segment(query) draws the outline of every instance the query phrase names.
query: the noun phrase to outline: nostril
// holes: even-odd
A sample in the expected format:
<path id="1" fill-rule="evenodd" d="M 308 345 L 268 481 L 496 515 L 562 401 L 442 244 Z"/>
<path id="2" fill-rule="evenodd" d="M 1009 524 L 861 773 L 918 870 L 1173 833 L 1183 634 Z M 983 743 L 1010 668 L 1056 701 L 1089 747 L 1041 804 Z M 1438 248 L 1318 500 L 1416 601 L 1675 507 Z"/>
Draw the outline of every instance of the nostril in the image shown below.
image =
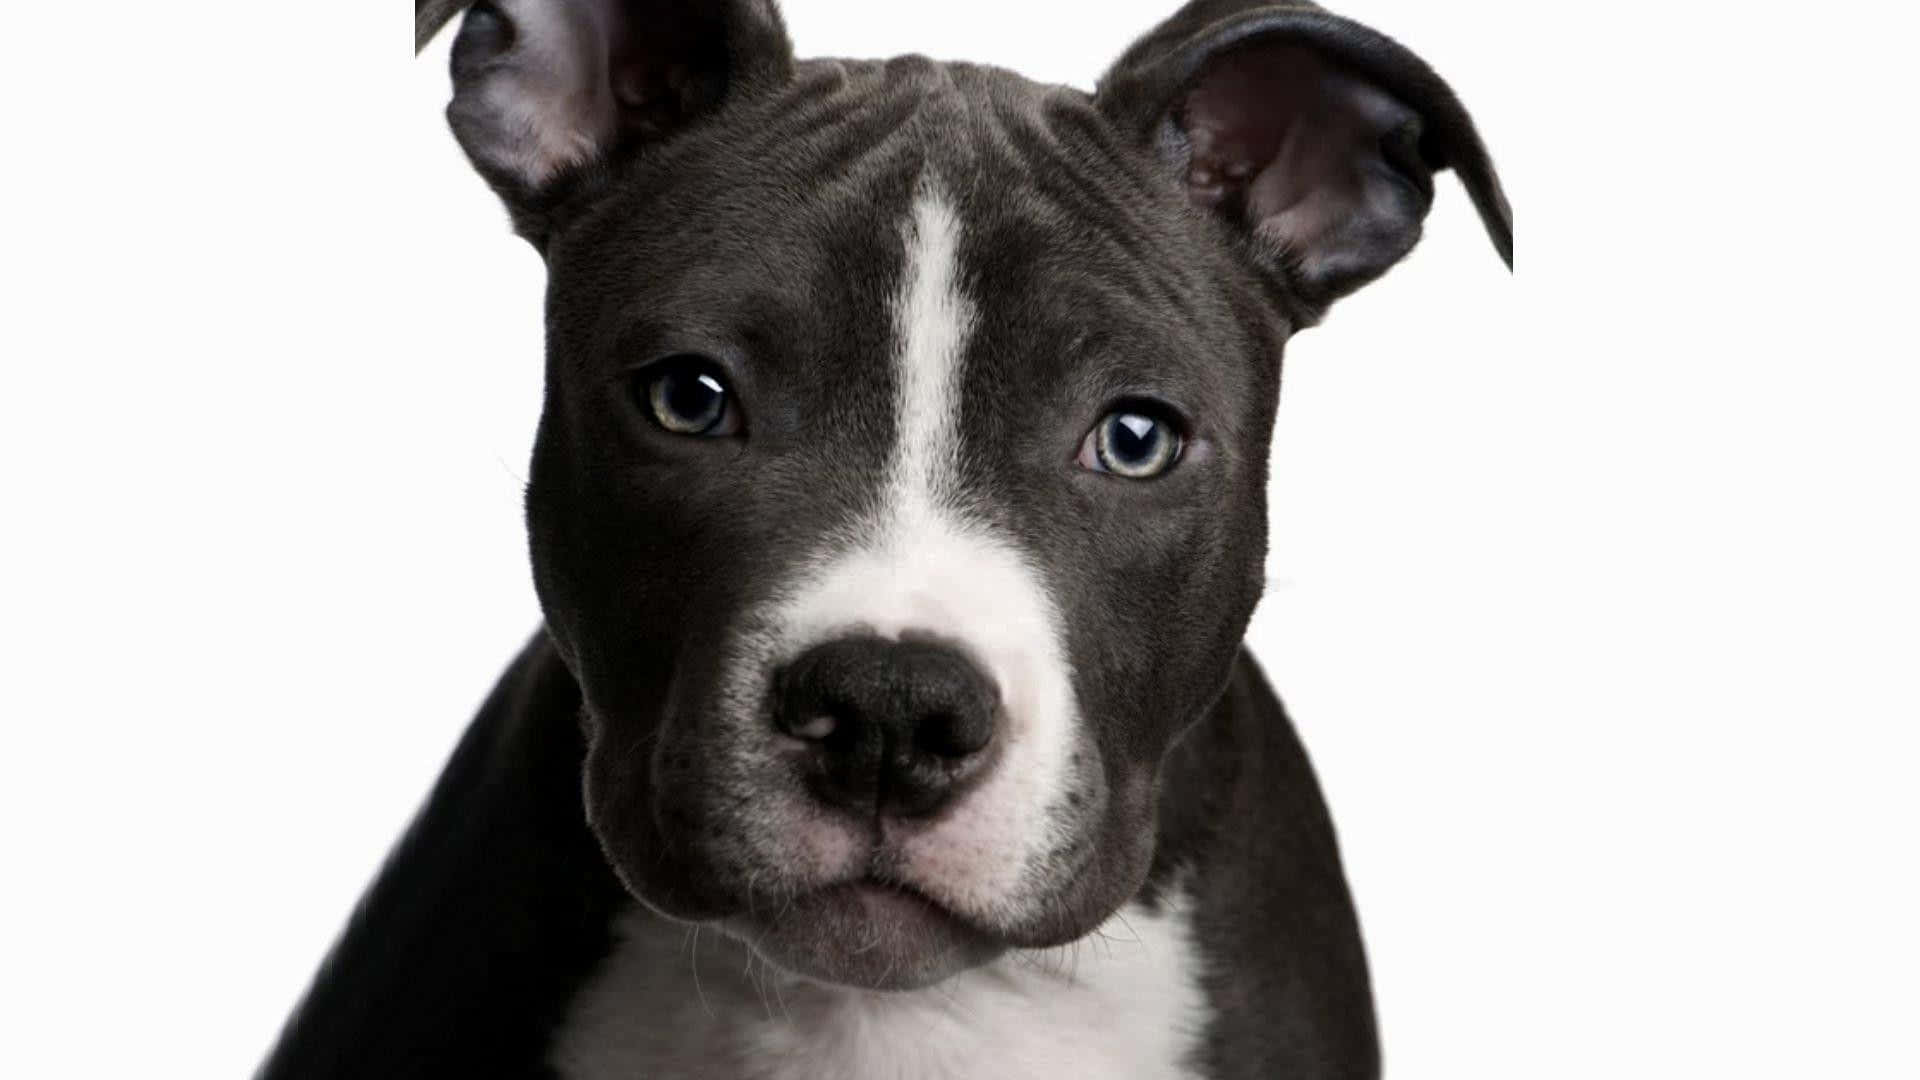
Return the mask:
<path id="1" fill-rule="evenodd" d="M 990 715 L 983 710 L 940 711 L 927 714 L 921 721 L 916 732 L 915 743 L 923 753 L 945 758 L 963 758 L 982 752 L 991 740 L 994 726 Z"/>
<path id="2" fill-rule="evenodd" d="M 775 725 L 782 733 L 809 742 L 843 741 L 853 735 L 857 713 L 842 691 L 844 665 L 836 654 L 809 653 L 775 675 L 776 710 Z"/>
<path id="3" fill-rule="evenodd" d="M 839 726 L 837 720 L 829 713 L 819 712 L 791 718 L 785 726 L 788 733 L 798 738 L 811 741 L 822 741 L 832 736 Z"/>
<path id="4" fill-rule="evenodd" d="M 844 751 L 860 738 L 862 729 L 861 710 L 846 702 L 817 693 L 790 695 L 778 716 L 778 726 L 786 734 L 806 742 L 817 744 L 830 751 Z"/>
<path id="5" fill-rule="evenodd" d="M 936 712 L 924 715 L 915 734 L 918 747 L 922 752 L 945 757 L 960 756 L 970 752 L 955 735 L 960 722 L 953 714 Z"/>

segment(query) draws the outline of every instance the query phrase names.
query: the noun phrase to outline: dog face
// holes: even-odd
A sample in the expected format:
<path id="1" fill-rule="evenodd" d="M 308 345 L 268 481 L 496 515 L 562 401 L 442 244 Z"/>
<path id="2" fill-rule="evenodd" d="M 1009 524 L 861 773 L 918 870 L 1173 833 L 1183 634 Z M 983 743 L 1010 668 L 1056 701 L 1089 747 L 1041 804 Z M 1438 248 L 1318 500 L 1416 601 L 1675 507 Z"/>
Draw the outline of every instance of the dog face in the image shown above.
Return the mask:
<path id="1" fill-rule="evenodd" d="M 868 988 L 926 985 L 1014 946 L 1054 945 L 1085 935 L 1140 887 L 1153 851 L 1156 773 L 1168 746 L 1218 698 L 1261 585 L 1266 465 L 1283 341 L 1333 299 L 1383 272 L 1414 243 L 1439 165 L 1460 170 L 1504 244 L 1505 204 L 1464 113 L 1425 67 L 1383 38 L 1309 8 L 1193 4 L 1123 57 L 1097 94 L 1034 84 L 999 70 L 914 59 L 795 62 L 770 4 L 520 0 L 470 12 L 455 48 L 454 130 L 549 264 L 547 396 L 527 495 L 532 558 L 549 631 L 584 690 L 587 816 L 617 874 L 635 896 L 667 916 L 723 926 L 788 971 Z"/>

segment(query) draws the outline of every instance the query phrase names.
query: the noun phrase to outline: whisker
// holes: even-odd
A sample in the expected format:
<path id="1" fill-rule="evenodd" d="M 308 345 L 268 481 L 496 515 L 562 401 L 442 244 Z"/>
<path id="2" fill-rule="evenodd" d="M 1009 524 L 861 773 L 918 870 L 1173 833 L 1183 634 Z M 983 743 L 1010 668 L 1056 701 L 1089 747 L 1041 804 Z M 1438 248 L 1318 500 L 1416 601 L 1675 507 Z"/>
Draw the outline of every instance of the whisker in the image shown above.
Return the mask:
<path id="1" fill-rule="evenodd" d="M 696 990 L 696 994 L 704 1010 L 710 1019 L 718 1018 L 706 999 L 699 974 L 697 950 L 700 925 L 696 923 L 693 928 L 690 969 Z"/>

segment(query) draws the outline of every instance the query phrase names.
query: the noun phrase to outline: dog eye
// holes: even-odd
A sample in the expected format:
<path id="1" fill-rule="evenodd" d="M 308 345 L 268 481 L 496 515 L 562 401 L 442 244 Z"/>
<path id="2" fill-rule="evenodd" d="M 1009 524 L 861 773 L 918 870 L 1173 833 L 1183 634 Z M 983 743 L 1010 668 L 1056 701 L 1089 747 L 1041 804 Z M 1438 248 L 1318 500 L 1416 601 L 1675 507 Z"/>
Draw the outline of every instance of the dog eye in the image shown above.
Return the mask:
<path id="1" fill-rule="evenodd" d="M 1132 479 L 1145 479 L 1157 476 L 1169 470 L 1179 459 L 1183 443 L 1182 437 L 1172 420 L 1146 405 L 1127 405 L 1105 415 L 1084 440 L 1078 460 L 1083 467 Z"/>
<path id="2" fill-rule="evenodd" d="M 656 423 L 664 430 L 674 434 L 696 436 L 719 436 L 733 433 L 738 428 L 737 411 L 732 402 L 732 395 L 716 364 L 697 355 L 673 356 L 648 366 L 636 374 L 635 393 Z"/>

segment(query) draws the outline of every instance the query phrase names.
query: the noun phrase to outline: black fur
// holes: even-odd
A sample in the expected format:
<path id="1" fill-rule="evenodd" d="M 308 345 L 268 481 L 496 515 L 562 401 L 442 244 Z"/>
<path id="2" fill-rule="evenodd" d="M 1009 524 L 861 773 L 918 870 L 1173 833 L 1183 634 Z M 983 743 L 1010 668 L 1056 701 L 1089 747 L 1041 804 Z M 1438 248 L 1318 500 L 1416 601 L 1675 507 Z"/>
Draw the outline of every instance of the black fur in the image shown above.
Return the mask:
<path id="1" fill-rule="evenodd" d="M 577 688 L 542 634 L 512 664 L 463 738 L 424 808 L 361 903 L 259 1075 L 275 1078 L 542 1076 L 547 1041 L 572 990 L 608 947 L 608 922 L 624 897 L 585 824 L 578 795 L 582 744 Z"/>

